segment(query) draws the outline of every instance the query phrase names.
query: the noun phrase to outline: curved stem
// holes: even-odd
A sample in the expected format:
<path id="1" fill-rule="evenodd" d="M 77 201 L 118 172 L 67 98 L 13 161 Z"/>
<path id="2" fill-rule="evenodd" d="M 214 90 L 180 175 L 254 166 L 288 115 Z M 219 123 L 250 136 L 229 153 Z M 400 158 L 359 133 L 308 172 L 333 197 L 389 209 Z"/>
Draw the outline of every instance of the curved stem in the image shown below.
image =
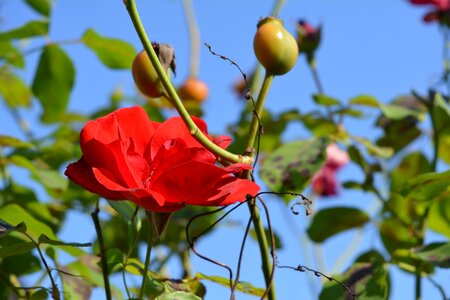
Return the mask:
<path id="1" fill-rule="evenodd" d="M 318 73 L 316 65 L 316 62 L 314 58 L 310 59 L 308 59 L 308 65 L 312 74 L 317 90 L 319 94 L 324 94 L 324 91 L 323 86 Z"/>
<path id="2" fill-rule="evenodd" d="M 134 0 L 124 0 L 125 4 L 136 31 L 149 57 L 151 62 L 157 73 L 167 93 L 170 100 L 175 107 L 194 138 L 207 149 L 222 159 L 234 163 L 241 162 L 249 164 L 253 163 L 253 158 L 232 153 L 223 149 L 210 140 L 198 127 L 192 119 L 188 112 L 181 101 L 175 89 L 171 83 L 160 62 L 153 48 L 140 19 Z"/>
<path id="3" fill-rule="evenodd" d="M 275 289 L 272 285 L 272 271 L 273 273 L 271 262 L 269 248 L 263 224 L 258 209 L 255 204 L 255 200 L 254 198 L 247 202 L 249 209 L 252 216 L 252 220 L 260 250 L 262 262 L 262 265 L 266 286 L 269 290 L 268 299 L 272 300 L 276 299 Z M 263 111 L 265 101 L 272 82 L 274 77 L 272 74 L 266 73 L 258 98 L 255 105 L 254 112 L 250 126 L 248 138 L 245 151 L 245 154 L 251 157 L 254 157 L 255 153 L 254 145 L 258 134 L 259 134 L 261 126 L 260 121 L 260 117 Z M 241 176 L 245 178 L 249 178 L 250 174 L 248 173 Z"/>
<path id="4" fill-rule="evenodd" d="M 277 0 L 274 4 L 274 5 L 271 11 L 271 14 L 274 16 L 278 15 L 283 5 L 285 4 L 286 0 Z"/>
<path id="5" fill-rule="evenodd" d="M 197 77 L 199 73 L 200 43 L 200 35 L 198 25 L 196 21 L 195 14 L 192 3 L 192 0 L 183 0 L 182 2 L 186 19 L 186 23 L 188 28 L 190 40 L 190 57 L 189 76 Z"/>

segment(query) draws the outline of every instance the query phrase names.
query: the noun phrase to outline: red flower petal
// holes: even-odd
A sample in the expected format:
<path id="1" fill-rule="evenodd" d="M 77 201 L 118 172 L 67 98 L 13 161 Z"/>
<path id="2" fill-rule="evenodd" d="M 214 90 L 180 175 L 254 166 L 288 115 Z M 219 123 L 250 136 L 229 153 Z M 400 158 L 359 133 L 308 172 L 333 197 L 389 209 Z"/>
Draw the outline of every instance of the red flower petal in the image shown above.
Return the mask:
<path id="1" fill-rule="evenodd" d="M 237 178 L 231 175 L 223 169 L 211 164 L 199 161 L 190 161 L 177 165 L 167 170 L 154 179 L 151 185 L 151 189 L 157 192 L 165 197 L 166 202 L 173 203 L 178 203 L 182 202 L 193 205 L 226 205 L 245 200 L 245 196 L 249 194 L 253 196 L 259 191 L 260 187 L 253 182 Z"/>
<path id="2" fill-rule="evenodd" d="M 95 193 L 105 198 L 112 200 L 124 200 L 128 198 L 121 192 L 108 189 L 97 181 L 92 169 L 85 161 L 83 157 L 79 161 L 69 164 L 64 174 L 77 184 L 80 185 L 90 192 Z"/>

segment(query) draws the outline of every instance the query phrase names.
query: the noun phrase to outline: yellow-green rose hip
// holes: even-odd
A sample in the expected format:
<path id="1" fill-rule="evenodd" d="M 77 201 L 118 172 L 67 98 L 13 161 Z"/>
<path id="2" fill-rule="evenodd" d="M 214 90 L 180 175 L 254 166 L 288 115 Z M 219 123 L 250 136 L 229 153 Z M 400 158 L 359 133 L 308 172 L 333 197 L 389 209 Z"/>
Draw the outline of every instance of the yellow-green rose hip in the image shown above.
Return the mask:
<path id="1" fill-rule="evenodd" d="M 258 60 L 264 67 L 268 73 L 275 75 L 282 75 L 288 72 L 295 64 L 299 53 L 297 43 L 294 37 L 285 29 L 281 20 L 273 17 L 267 17 L 259 22 L 257 26 L 257 31 L 254 37 L 253 43 L 255 54 Z"/>

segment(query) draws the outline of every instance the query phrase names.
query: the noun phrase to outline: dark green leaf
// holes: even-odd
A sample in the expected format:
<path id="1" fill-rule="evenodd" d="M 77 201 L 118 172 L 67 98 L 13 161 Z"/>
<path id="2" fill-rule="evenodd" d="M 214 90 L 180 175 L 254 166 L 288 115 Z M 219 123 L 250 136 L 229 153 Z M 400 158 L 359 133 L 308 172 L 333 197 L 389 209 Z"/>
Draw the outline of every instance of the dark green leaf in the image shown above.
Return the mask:
<path id="1" fill-rule="evenodd" d="M 237 290 L 243 293 L 260 297 L 264 294 L 265 290 L 265 289 L 255 287 L 249 283 L 240 281 L 236 286 L 236 290 Z M 211 281 L 219 284 L 226 287 L 230 287 L 230 280 L 226 278 L 218 276 L 211 276 L 205 275 L 201 273 L 197 273 L 195 277 L 201 279 L 203 279 Z"/>
<path id="2" fill-rule="evenodd" d="M 7 41 L 1 41 L 0 44 L 0 59 L 5 61 L 14 66 L 19 68 L 23 68 L 25 66 L 25 62 L 23 56 L 18 49 L 17 49 L 13 46 L 11 42 Z M 2 70 L 3 73 L 6 70 Z"/>
<path id="3" fill-rule="evenodd" d="M 0 72 L 0 94 L 9 107 L 15 108 L 20 107 L 29 107 L 31 102 L 31 92 L 26 84 L 22 80 L 21 78 L 12 73 L 8 71 Z"/>
<path id="4" fill-rule="evenodd" d="M 260 176 L 270 189 L 277 192 L 301 192 L 306 186 L 314 175 L 322 166 L 325 161 L 325 149 L 327 145 L 327 139 L 314 139 L 296 141 L 283 145 L 267 156 L 267 157 L 262 163 L 260 171 Z"/>
<path id="5" fill-rule="evenodd" d="M 41 14 L 47 17 L 49 17 L 51 10 L 51 4 L 52 4 L 50 0 L 26 0 L 27 4 L 31 7 L 36 11 Z"/>
<path id="6" fill-rule="evenodd" d="M 410 228 L 398 220 L 393 218 L 389 218 L 382 221 L 379 228 L 380 235 L 384 245 L 390 254 L 391 253 L 398 249 L 409 249 L 414 247 L 418 244 L 418 240 Z"/>
<path id="7" fill-rule="evenodd" d="M 400 164 L 392 171 L 391 176 L 391 191 L 395 191 L 400 189 L 406 183 L 408 179 L 414 178 L 418 176 L 431 170 L 431 165 L 426 157 L 420 152 L 414 152 L 405 156 Z"/>
<path id="8" fill-rule="evenodd" d="M 423 260 L 434 264 L 439 267 L 446 268 L 450 268 L 450 243 L 446 243 L 442 242 L 443 243 L 433 243 L 415 250 L 414 252 L 419 258 Z"/>
<path id="9" fill-rule="evenodd" d="M 38 67 L 34 79 L 32 87 L 33 92 L 40 101 L 44 111 L 42 118 L 42 121 L 47 122 L 57 121 L 66 111 L 70 95 L 75 79 L 75 69 L 70 58 L 67 55 L 59 46 L 53 44 L 45 47 L 40 57 Z"/>
<path id="10" fill-rule="evenodd" d="M 0 33 L 0 41 L 15 39 L 19 39 L 31 37 L 36 36 L 46 35 L 48 32 L 48 21 L 30 21 L 21 27 L 13 29 L 12 30 Z"/>
<path id="11" fill-rule="evenodd" d="M 377 140 L 376 144 L 380 146 L 388 147 L 393 148 L 396 153 L 401 150 L 412 142 L 421 135 L 421 131 L 416 127 L 417 119 L 410 116 L 400 120 L 390 120 L 385 117 L 379 118 L 377 122 L 377 126 L 381 127 L 384 131 L 384 135 Z"/>
<path id="12" fill-rule="evenodd" d="M 435 268 L 433 264 L 420 259 L 411 249 L 396 249 L 391 255 L 391 262 L 396 265 L 404 271 L 414 274 L 417 272 L 417 266 L 421 265 L 420 266 L 421 273 L 430 275 L 435 272 Z"/>
<path id="13" fill-rule="evenodd" d="M 80 247 L 89 247 L 93 245 L 91 243 L 87 243 L 67 242 L 63 242 L 58 240 L 54 240 L 47 237 L 47 236 L 43 234 L 41 235 L 40 235 L 38 240 L 39 244 L 47 244 L 57 246 L 61 246 Z"/>
<path id="14" fill-rule="evenodd" d="M 99 59 L 107 66 L 114 69 L 127 69 L 131 68 L 132 62 L 136 55 L 136 52 L 132 45 L 124 41 L 117 39 L 111 38 L 107 38 L 100 35 L 92 29 L 88 29 L 83 35 L 82 40 L 85 44 L 88 47 L 95 52 Z"/>
<path id="15" fill-rule="evenodd" d="M 131 222 L 131 221 L 136 210 L 136 205 L 129 201 L 115 201 L 107 200 L 107 201 L 112 208 L 127 222 Z"/>
<path id="16" fill-rule="evenodd" d="M 157 300 L 200 300 L 202 299 L 194 294 L 178 291 L 177 292 L 171 293 L 166 293 L 161 295 L 154 299 Z"/>
<path id="17" fill-rule="evenodd" d="M 27 274 L 30 274 L 35 272 L 42 271 L 42 268 L 40 259 L 33 255 L 32 251 L 28 251 L 13 256 L 7 257 L 0 261 L 0 268 L 4 274 L 13 274 L 19 276 Z"/>
<path id="18" fill-rule="evenodd" d="M 314 216 L 310 226 L 307 231 L 308 235 L 313 242 L 321 243 L 330 237 L 334 236 L 334 235 L 344 231 L 362 226 L 370 220 L 369 216 L 365 212 L 355 208 L 347 207 L 335 207 L 331 208 L 328 208 L 321 210 L 316 214 Z"/>
<path id="19" fill-rule="evenodd" d="M 322 94 L 316 94 L 312 96 L 314 97 L 313 98 L 315 102 L 316 103 L 320 105 L 327 106 L 329 106 L 340 105 L 341 103 L 338 99 Z"/>
<path id="20" fill-rule="evenodd" d="M 386 300 L 389 296 L 389 277 L 386 266 L 384 264 L 362 263 L 356 263 L 342 275 L 335 278 L 345 285 L 356 295 L 356 299 L 361 300 Z M 344 288 L 335 281 L 328 281 L 325 284 L 319 298 L 321 300 L 344 300 L 352 298 Z"/>
<path id="21" fill-rule="evenodd" d="M 368 95 L 359 95 L 349 100 L 349 104 L 358 105 L 360 105 L 372 107 L 379 107 L 380 105 L 378 101 L 375 97 Z"/>
<path id="22" fill-rule="evenodd" d="M 4 258 L 21 254 L 29 252 L 36 247 L 34 243 L 30 241 L 26 241 L 13 237 L 12 237 L 8 239 L 4 238 L 0 240 L 2 245 L 0 247 L 0 258 Z"/>
<path id="23" fill-rule="evenodd" d="M 325 118 L 311 115 L 302 115 L 301 120 L 307 129 L 308 128 L 315 136 L 322 137 L 329 137 L 330 135 L 338 133 L 338 127 L 331 121 Z"/>
<path id="24" fill-rule="evenodd" d="M 31 300 L 44 300 L 49 299 L 49 295 L 50 296 L 45 288 L 42 288 L 38 290 L 31 295 Z"/>

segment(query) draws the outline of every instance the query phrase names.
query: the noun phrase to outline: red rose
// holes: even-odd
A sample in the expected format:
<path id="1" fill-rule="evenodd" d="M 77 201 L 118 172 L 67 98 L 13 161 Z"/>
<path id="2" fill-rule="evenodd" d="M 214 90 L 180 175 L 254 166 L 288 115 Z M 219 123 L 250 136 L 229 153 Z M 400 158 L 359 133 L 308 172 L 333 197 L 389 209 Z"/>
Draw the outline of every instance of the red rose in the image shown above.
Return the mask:
<path id="1" fill-rule="evenodd" d="M 110 200 L 123 200 L 127 199 L 148 210 L 158 212 L 170 212 L 180 209 L 186 205 L 217 206 L 227 205 L 240 201 L 244 201 L 247 195 L 253 196 L 261 189 L 257 184 L 249 180 L 237 178 L 233 173 L 252 168 L 248 165 L 240 163 L 223 168 L 215 165 L 216 157 L 193 138 L 180 117 L 174 117 L 162 123 L 152 122 L 142 108 L 136 107 L 120 109 L 94 121 L 89 121 L 82 130 L 80 136 L 80 144 L 83 155 L 80 160 L 68 166 L 65 173 L 71 180 L 88 190 Z M 225 137 L 219 137 L 212 141 L 226 149 L 232 139 Z M 201 131 L 207 134 L 206 124 L 201 119 L 193 118 Z"/>
<path id="2" fill-rule="evenodd" d="M 442 24 L 449 25 L 450 21 L 449 19 L 450 9 L 450 0 L 409 0 L 411 4 L 420 5 L 429 5 L 434 6 L 435 9 L 427 13 L 423 18 L 424 21 L 428 23 L 438 21 L 436 22 L 441 22 Z"/>

